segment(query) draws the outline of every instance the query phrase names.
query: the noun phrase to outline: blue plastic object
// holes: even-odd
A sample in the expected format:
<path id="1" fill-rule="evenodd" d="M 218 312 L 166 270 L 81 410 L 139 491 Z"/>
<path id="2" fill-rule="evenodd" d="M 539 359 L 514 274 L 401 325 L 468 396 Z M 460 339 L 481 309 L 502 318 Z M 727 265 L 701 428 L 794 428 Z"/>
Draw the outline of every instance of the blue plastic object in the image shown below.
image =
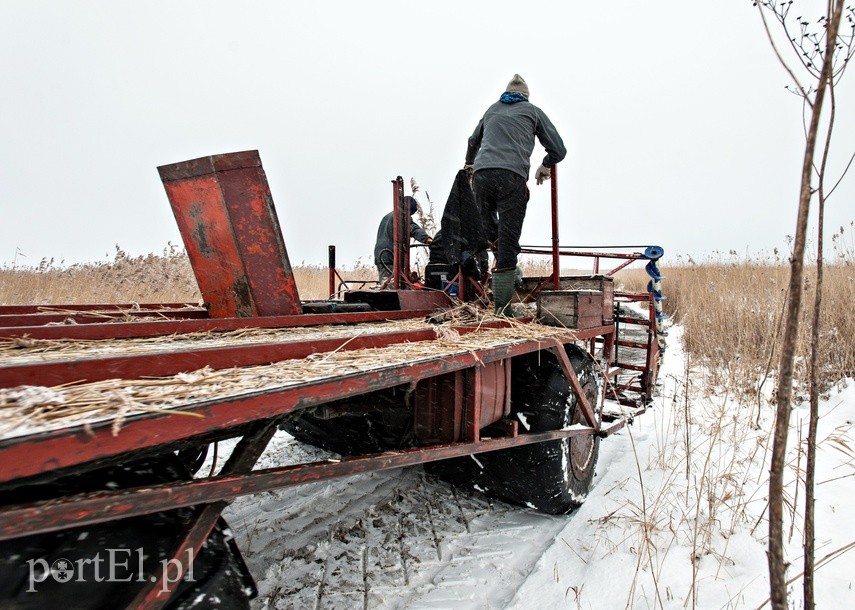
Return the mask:
<path id="1" fill-rule="evenodd" d="M 660 301 L 668 298 L 663 295 L 661 290 L 655 290 L 653 286 L 653 281 L 649 281 L 647 287 L 647 291 L 653 294 L 655 301 Z"/>
<path id="2" fill-rule="evenodd" d="M 654 260 L 650 260 L 645 267 L 646 273 L 656 281 L 659 281 L 665 278 L 661 274 Z"/>

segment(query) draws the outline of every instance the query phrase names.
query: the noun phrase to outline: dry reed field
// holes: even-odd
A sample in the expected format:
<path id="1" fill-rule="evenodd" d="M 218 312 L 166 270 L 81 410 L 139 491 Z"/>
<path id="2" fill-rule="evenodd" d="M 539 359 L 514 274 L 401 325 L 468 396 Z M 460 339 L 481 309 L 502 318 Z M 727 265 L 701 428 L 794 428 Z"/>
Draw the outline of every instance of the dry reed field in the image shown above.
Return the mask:
<path id="1" fill-rule="evenodd" d="M 777 368 L 782 314 L 787 296 L 790 270 L 786 260 L 743 260 L 732 254 L 697 263 L 688 259 L 670 267 L 667 260 L 660 261 L 663 275 L 664 311 L 683 328 L 683 344 L 687 355 L 710 374 L 710 385 L 757 396 L 764 385 L 771 385 L 770 374 Z M 835 257 L 823 265 L 823 285 L 820 324 L 820 348 L 821 382 L 826 387 L 845 377 L 855 376 L 855 315 L 851 312 L 855 301 L 855 255 L 852 248 L 843 242 L 844 233 L 842 227 L 835 242 Z M 816 281 L 816 265 L 806 267 L 798 350 L 796 360 L 797 400 L 803 400 L 807 392 L 806 383 Z M 618 273 L 617 281 L 628 291 L 645 291 L 649 278 L 642 270 Z"/>
<path id="2" fill-rule="evenodd" d="M 733 254 L 697 263 L 691 260 L 659 261 L 663 274 L 664 309 L 684 330 L 683 339 L 686 353 L 711 374 L 710 384 L 724 386 L 749 394 L 757 394 L 775 367 L 778 355 L 776 348 L 780 335 L 780 321 L 790 271 L 785 260 L 744 260 Z M 44 259 L 38 267 L 0 268 L 0 304 L 148 303 L 163 302 L 200 303 L 201 297 L 186 253 L 170 244 L 162 253 L 132 257 L 117 246 L 113 261 L 60 267 Z M 825 266 L 821 332 L 823 373 L 826 384 L 855 374 L 855 349 L 850 338 L 855 336 L 855 318 L 850 311 L 855 298 L 855 254 L 842 229 L 834 241 L 836 257 Z M 329 289 L 328 268 L 303 264 L 293 268 L 298 289 L 303 300 L 327 299 Z M 797 376 L 802 384 L 806 378 L 805 364 L 809 347 L 815 268 L 807 274 Z M 617 273 L 617 286 L 632 292 L 645 292 L 649 279 L 643 270 L 627 270 Z M 362 261 L 338 270 L 344 280 L 361 280 L 372 283 L 376 277 L 374 266 Z M 544 257 L 523 260 L 525 275 L 548 275 L 550 262 Z M 351 288 L 363 287 L 356 281 Z"/>
<path id="3" fill-rule="evenodd" d="M 50 260 L 44 260 L 36 267 L 0 267 L 0 305 L 44 304 L 48 305 L 99 303 L 145 303 L 172 302 L 201 303 L 201 297 L 189 259 L 184 251 L 170 244 L 160 255 L 130 256 L 117 246 L 113 261 L 78 264 L 67 266 L 57 266 Z M 329 282 L 327 267 L 302 265 L 293 269 L 301 297 L 306 300 L 326 299 Z M 358 263 L 340 272 L 347 279 L 376 279 L 376 272 L 373 266 Z"/>
<path id="4" fill-rule="evenodd" d="M 53 260 L 43 259 L 37 267 L 3 267 L 0 271 L 0 305 L 115 303 L 198 302 L 201 298 L 188 258 L 182 250 L 171 244 L 160 254 L 131 257 L 117 245 L 113 261 L 62 266 L 54 265 Z"/>
<path id="5" fill-rule="evenodd" d="M 200 303 L 201 297 L 189 259 L 184 251 L 170 244 L 160 255 L 153 254 L 131 257 L 117 245 L 113 261 L 59 266 L 46 258 L 36 267 L 24 266 L 0 268 L 0 305 L 115 303 L 145 303 L 172 302 Z M 301 264 L 292 267 L 300 296 L 304 300 L 323 300 L 329 297 L 329 272 L 326 266 Z M 378 277 L 374 264 L 358 261 L 352 265 L 338 268 L 339 275 L 354 289 L 373 284 Z M 526 275 L 548 275 L 551 271 L 548 260 L 540 258 L 522 262 Z M 417 260 L 417 265 L 424 267 L 424 260 Z M 339 289 L 340 279 L 336 278 L 336 288 Z"/>

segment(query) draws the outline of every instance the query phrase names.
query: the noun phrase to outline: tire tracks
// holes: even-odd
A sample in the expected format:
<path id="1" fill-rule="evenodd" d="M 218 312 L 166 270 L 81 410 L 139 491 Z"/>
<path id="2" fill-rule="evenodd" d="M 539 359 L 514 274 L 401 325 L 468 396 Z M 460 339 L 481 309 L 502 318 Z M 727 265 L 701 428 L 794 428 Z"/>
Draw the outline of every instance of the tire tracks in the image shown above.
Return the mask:
<path id="1" fill-rule="evenodd" d="M 454 607 L 458 609 L 491 607 L 500 608 L 509 602 L 565 524 L 568 517 L 551 517 L 490 500 L 477 493 L 453 488 L 425 474 L 420 467 L 359 475 L 239 498 L 225 512 L 249 568 L 258 583 L 259 595 L 253 603 L 253 609 L 329 609 L 350 608 L 379 609 Z M 283 463 L 282 459 L 317 459 L 320 454 L 284 435 L 277 435 L 260 467 Z"/>

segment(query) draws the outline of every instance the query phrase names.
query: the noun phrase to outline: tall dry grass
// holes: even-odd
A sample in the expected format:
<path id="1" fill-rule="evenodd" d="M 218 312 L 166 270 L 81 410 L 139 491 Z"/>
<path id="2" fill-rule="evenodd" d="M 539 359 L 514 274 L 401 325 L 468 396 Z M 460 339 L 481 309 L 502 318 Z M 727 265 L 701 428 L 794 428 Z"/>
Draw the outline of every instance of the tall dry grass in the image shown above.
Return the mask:
<path id="1" fill-rule="evenodd" d="M 42 260 L 38 266 L 0 267 L 0 305 L 115 303 L 201 302 L 201 296 L 189 259 L 183 250 L 170 243 L 162 253 L 131 257 L 117 245 L 112 261 L 61 266 L 48 259 Z M 300 296 L 304 300 L 324 300 L 329 298 L 329 272 L 326 266 L 303 263 L 292 268 Z M 354 263 L 337 269 L 339 276 L 335 280 L 336 290 L 361 288 L 377 281 L 377 271 L 373 264 L 360 259 Z M 537 276 L 551 273 L 550 262 L 541 256 L 521 260 L 525 275 Z M 427 260 L 426 252 L 419 250 L 414 257 L 414 265 L 422 271 Z"/>
<path id="2" fill-rule="evenodd" d="M 684 328 L 684 346 L 687 353 L 710 372 L 712 384 L 747 393 L 756 393 L 776 365 L 780 318 L 787 290 L 789 267 L 779 255 L 770 260 L 745 260 L 732 253 L 698 263 L 690 259 L 660 260 L 663 275 L 664 311 Z M 60 267 L 43 260 L 38 267 L 0 268 L 0 304 L 43 304 L 155 302 L 200 302 L 201 297 L 186 253 L 171 244 L 161 254 L 132 257 L 117 246 L 113 261 Z M 855 297 L 855 248 L 842 228 L 834 237 L 835 258 L 825 268 L 821 337 L 822 345 L 821 361 L 824 380 L 829 383 L 855 373 L 855 315 L 851 315 Z M 301 264 L 292 268 L 299 292 L 304 300 L 326 299 L 329 295 L 329 275 L 326 266 Z M 338 271 L 342 279 L 355 281 L 350 288 L 363 287 L 358 281 L 372 283 L 377 275 L 373 265 L 362 260 Z M 812 316 L 804 313 L 797 362 L 797 379 L 804 383 Z M 649 279 L 643 270 L 625 270 L 617 275 L 617 284 L 630 291 L 644 292 Z M 543 257 L 528 257 L 521 260 L 526 275 L 538 276 L 550 274 L 550 261 Z M 809 295 L 814 287 L 815 269 L 805 275 Z M 424 266 L 423 252 L 417 253 L 416 263 Z"/>
<path id="3" fill-rule="evenodd" d="M 670 400 L 670 408 L 652 409 L 653 441 L 643 453 L 636 450 L 633 427 L 626 428 L 637 466 L 637 474 L 619 485 L 638 485 L 638 500 L 617 506 L 600 519 L 597 540 L 636 557 L 636 568 L 625 607 L 669 607 L 681 602 L 684 608 L 765 606 L 746 602 L 764 595 L 763 585 L 741 577 L 746 562 L 752 562 L 748 547 L 760 562 L 766 545 L 770 435 L 774 414 L 766 398 L 774 399 L 772 377 L 777 369 L 781 312 L 784 306 L 790 271 L 787 259 L 744 260 L 732 253 L 698 263 L 691 260 L 659 261 L 663 274 L 664 310 L 681 326 L 672 333 L 681 337 L 686 354 L 683 371 L 661 375 L 662 395 Z M 855 289 L 855 249 L 845 244 L 843 229 L 834 237 L 835 255 L 824 267 L 820 360 L 824 382 L 829 385 L 855 373 L 855 317 L 851 312 Z M 784 483 L 788 554 L 797 558 L 805 542 L 800 527 L 805 507 L 805 435 L 808 417 L 803 413 L 792 421 L 793 442 L 788 454 Z M 797 359 L 797 396 L 807 398 L 806 380 L 816 268 L 805 274 L 806 290 Z M 832 472 L 854 459 L 850 422 L 820 437 L 819 443 Z M 617 280 L 625 290 L 644 292 L 649 279 L 643 271 L 624 271 Z M 836 476 L 822 482 L 826 499 L 840 493 L 846 477 Z M 828 563 L 850 547 L 846 545 L 823 556 L 816 565 Z M 677 576 L 681 573 L 689 575 L 688 586 Z"/>
<path id="4" fill-rule="evenodd" d="M 201 297 L 186 253 L 170 243 L 161 253 L 133 257 L 117 246 L 112 261 L 61 266 L 54 265 L 53 259 L 43 259 L 37 267 L 18 266 L 0 268 L 0 305 L 43 304 L 57 305 L 62 304 L 153 302 L 199 302 Z"/>
<path id="5" fill-rule="evenodd" d="M 112 261 L 59 266 L 45 258 L 37 267 L 21 266 L 0 268 L 0 305 L 43 304 L 130 303 L 149 303 L 172 302 L 201 303 L 201 295 L 189 259 L 184 251 L 171 244 L 161 253 L 133 257 L 117 246 Z M 292 268 L 302 300 L 328 299 L 329 276 L 327 267 L 303 264 Z M 339 271 L 344 279 L 374 281 L 377 274 L 374 266 L 360 261 Z"/>
<path id="6" fill-rule="evenodd" d="M 659 262 L 663 278 L 663 309 L 675 322 L 683 325 L 683 343 L 686 353 L 710 373 L 712 385 L 751 394 L 759 392 L 777 366 L 782 311 L 787 297 L 790 269 L 787 261 L 779 257 L 768 260 L 744 260 L 732 253 L 698 263 L 690 259 L 671 264 L 665 259 Z M 827 386 L 847 376 L 855 376 L 855 314 L 855 256 L 852 249 L 841 239 L 845 236 L 842 227 L 835 240 L 835 256 L 824 268 L 820 337 L 821 382 Z M 806 267 L 804 303 L 796 361 L 796 376 L 799 398 L 805 398 L 808 359 L 812 326 L 812 307 L 816 280 L 816 265 Z M 649 279 L 643 270 L 619 272 L 616 281 L 630 291 L 645 291 Z"/>

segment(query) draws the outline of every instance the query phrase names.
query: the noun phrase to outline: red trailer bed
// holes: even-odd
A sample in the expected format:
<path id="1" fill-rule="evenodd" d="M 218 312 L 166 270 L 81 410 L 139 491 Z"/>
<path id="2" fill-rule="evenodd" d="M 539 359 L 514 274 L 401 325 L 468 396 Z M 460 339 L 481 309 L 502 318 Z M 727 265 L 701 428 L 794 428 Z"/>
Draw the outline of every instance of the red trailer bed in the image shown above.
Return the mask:
<path id="1" fill-rule="evenodd" d="M 527 278 L 517 295 L 527 318 L 512 320 L 484 314 L 475 302 L 459 303 L 443 291 L 415 290 L 401 277 L 396 290 L 348 294 L 344 301 L 299 302 L 258 153 L 237 153 L 166 166 L 160 170 L 205 299 L 205 307 L 180 303 L 0 308 L 0 538 L 5 546 L 0 596 L 24 607 L 42 607 L 74 591 L 97 604 L 144 608 L 177 607 L 205 590 L 239 605 L 253 585 L 236 548 L 229 547 L 219 515 L 236 496 L 330 478 L 421 463 L 454 484 L 476 484 L 500 498 L 551 512 L 566 512 L 583 500 L 593 477 L 599 440 L 617 431 L 648 407 L 654 388 L 662 338 L 658 282 L 648 295 L 615 292 L 609 274 L 599 275 L 600 258 L 655 261 L 662 251 L 625 254 L 593 253 L 596 275 L 575 277 Z M 65 585 L 67 554 L 99 551 L 112 545 L 148 549 L 132 574 L 133 585 L 87 584 L 81 576 L 89 560 L 79 559 L 76 585 Z M 340 458 L 252 470 L 273 435 L 279 429 L 338 454 Z M 225 463 L 205 475 L 197 472 L 202 460 L 220 440 L 241 439 Z M 393 185 L 396 207 L 402 195 L 398 180 Z"/>

